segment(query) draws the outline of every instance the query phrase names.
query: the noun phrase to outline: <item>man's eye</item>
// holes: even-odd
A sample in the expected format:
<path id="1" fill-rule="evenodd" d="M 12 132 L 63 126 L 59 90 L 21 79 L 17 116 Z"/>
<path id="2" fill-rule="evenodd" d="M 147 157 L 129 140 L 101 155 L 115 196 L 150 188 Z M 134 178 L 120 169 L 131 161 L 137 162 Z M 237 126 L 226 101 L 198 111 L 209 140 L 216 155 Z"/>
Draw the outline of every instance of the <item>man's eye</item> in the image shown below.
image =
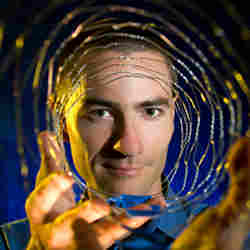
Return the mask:
<path id="1" fill-rule="evenodd" d="M 161 115 L 162 114 L 162 110 L 159 108 L 146 108 L 145 111 L 146 115 L 152 117 L 150 118 L 155 118 Z"/>
<path id="2" fill-rule="evenodd" d="M 112 118 L 112 115 L 110 111 L 109 110 L 101 109 L 97 109 L 95 110 L 89 111 L 89 116 L 93 118 L 99 118 L 108 119 Z"/>

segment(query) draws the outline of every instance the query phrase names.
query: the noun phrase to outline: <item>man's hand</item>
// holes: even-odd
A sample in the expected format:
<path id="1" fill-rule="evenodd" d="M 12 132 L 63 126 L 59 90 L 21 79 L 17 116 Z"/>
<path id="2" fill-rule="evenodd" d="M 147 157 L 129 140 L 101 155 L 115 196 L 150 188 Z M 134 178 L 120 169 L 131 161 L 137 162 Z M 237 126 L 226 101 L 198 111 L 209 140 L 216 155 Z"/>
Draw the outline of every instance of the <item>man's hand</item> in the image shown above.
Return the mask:
<path id="1" fill-rule="evenodd" d="M 110 206 L 104 201 L 97 199 L 90 200 L 77 204 L 75 204 L 72 186 L 74 183 L 73 177 L 62 171 L 63 157 L 59 147 L 53 138 L 54 136 L 47 132 L 43 132 L 39 138 L 40 149 L 42 154 L 41 167 L 37 179 L 36 187 L 27 200 L 26 205 L 26 211 L 30 223 L 31 233 L 31 238 L 27 249 L 65 249 L 69 250 L 78 249 L 95 250 L 106 249 L 112 245 L 115 241 L 125 238 L 130 234 L 122 225 L 125 225 L 132 228 L 136 228 L 144 224 L 150 218 L 146 217 L 140 217 L 128 218 L 125 214 L 110 216 L 111 210 Z M 139 205 L 138 208 L 147 208 L 148 205 Z"/>
<path id="2" fill-rule="evenodd" d="M 216 207 L 208 209 L 202 214 L 196 218 L 194 220 L 191 224 L 176 240 L 171 247 L 172 250 L 182 250 L 180 249 L 193 250 L 241 250 L 245 239 L 250 229 L 250 139 L 247 137 L 243 137 L 238 140 L 231 148 L 228 155 L 227 161 L 229 168 L 228 168 L 231 178 L 231 183 L 226 198 L 219 204 Z"/>

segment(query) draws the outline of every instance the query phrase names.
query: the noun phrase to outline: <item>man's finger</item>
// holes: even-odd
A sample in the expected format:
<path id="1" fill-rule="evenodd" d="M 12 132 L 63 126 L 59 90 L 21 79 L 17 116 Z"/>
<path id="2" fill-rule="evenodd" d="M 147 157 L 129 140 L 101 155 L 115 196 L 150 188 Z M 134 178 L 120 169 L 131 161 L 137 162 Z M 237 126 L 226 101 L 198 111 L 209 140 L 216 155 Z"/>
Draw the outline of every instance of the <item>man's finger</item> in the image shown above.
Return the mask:
<path id="1" fill-rule="evenodd" d="M 36 185 L 37 185 L 45 178 L 50 174 L 55 172 L 62 171 L 63 165 L 63 158 L 64 160 L 63 154 L 57 142 L 56 141 L 56 135 L 52 132 L 46 131 L 42 131 L 38 136 L 38 143 L 41 155 L 41 165 L 36 180 Z"/>
<path id="2" fill-rule="evenodd" d="M 40 238 L 49 249 L 102 249 L 98 244 L 96 236 L 96 232 L 92 228 L 91 223 L 97 220 L 109 215 L 111 210 L 110 206 L 104 201 L 99 199 L 92 199 L 94 200 L 89 200 L 79 204 L 79 205 L 57 217 L 53 223 L 45 225 L 45 227 L 38 227 Z"/>
<path id="3" fill-rule="evenodd" d="M 227 159 L 229 163 L 230 168 L 229 169 L 231 172 L 233 178 L 236 176 L 239 171 L 244 171 L 244 169 L 248 169 L 250 168 L 250 138 L 248 137 L 243 137 L 236 141 L 236 142 L 230 149 L 228 154 Z M 246 170 L 245 170 L 248 174 L 250 171 Z"/>
<path id="4" fill-rule="evenodd" d="M 122 213 L 122 214 L 110 216 L 105 217 L 100 220 L 98 220 L 94 223 L 92 225 L 93 230 L 95 231 L 97 235 L 97 239 L 99 243 L 104 249 L 108 248 L 114 244 L 116 240 L 121 240 L 128 237 L 131 233 L 132 232 L 126 228 L 134 229 L 138 228 L 148 221 L 149 221 L 150 217 L 142 216 L 128 217 L 126 213 Z M 132 209 L 138 210 L 140 209 L 142 210 L 146 210 L 144 209 L 150 210 L 150 205 L 148 204 L 141 204 L 137 206 Z"/>
<path id="5" fill-rule="evenodd" d="M 26 211 L 30 221 L 33 224 L 42 224 L 48 222 L 48 217 L 51 217 L 53 212 L 53 217 L 57 216 L 61 211 L 66 211 L 69 207 L 65 208 L 64 206 L 68 206 L 68 203 L 71 203 L 70 208 L 74 207 L 74 202 L 70 200 L 66 205 L 65 199 L 65 195 L 71 188 L 75 180 L 70 176 L 60 173 L 56 173 L 51 175 L 42 181 L 35 189 L 28 198 L 26 202 Z M 58 201 L 60 204 L 60 212 L 55 207 Z"/>
<path id="6" fill-rule="evenodd" d="M 79 211 L 77 213 L 79 217 L 85 220 L 86 222 L 91 223 L 92 223 L 104 217 L 104 216 L 108 216 L 111 212 L 111 208 L 108 203 L 107 204 L 104 200 L 98 199 L 91 199 L 93 200 L 88 200 L 78 206 L 78 208 L 75 208 Z"/>
<path id="7" fill-rule="evenodd" d="M 123 214 L 111 216 L 111 207 L 106 202 L 99 199 L 92 199 L 80 204 L 75 208 L 66 212 L 55 220 L 53 224 L 53 231 L 50 235 L 44 234 L 43 239 L 49 239 L 48 244 L 52 247 L 63 249 L 67 249 L 72 247 L 84 249 L 106 249 L 114 244 L 115 241 L 123 239 L 129 236 L 132 233 L 125 227 L 129 227 L 133 229 L 138 228 L 150 219 L 149 217 L 135 217 L 129 218 L 124 211 Z M 135 209 L 149 209 L 148 205 L 143 204 L 136 207 Z M 93 247 L 93 243 L 96 243 L 95 247 Z"/>

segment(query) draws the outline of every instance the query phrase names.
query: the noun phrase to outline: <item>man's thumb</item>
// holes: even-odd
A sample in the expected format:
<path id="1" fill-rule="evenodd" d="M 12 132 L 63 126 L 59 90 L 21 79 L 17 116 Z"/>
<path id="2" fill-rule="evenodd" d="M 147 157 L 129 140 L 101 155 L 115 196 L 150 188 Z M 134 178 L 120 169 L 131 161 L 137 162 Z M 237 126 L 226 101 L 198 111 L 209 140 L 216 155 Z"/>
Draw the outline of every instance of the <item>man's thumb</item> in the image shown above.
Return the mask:
<path id="1" fill-rule="evenodd" d="M 42 131 L 38 136 L 38 143 L 41 156 L 41 160 L 40 169 L 37 175 L 36 181 L 36 185 L 38 185 L 41 181 L 41 180 L 45 178 L 52 173 L 62 171 L 63 169 L 63 154 L 56 140 L 56 135 L 52 132 L 46 131 Z"/>

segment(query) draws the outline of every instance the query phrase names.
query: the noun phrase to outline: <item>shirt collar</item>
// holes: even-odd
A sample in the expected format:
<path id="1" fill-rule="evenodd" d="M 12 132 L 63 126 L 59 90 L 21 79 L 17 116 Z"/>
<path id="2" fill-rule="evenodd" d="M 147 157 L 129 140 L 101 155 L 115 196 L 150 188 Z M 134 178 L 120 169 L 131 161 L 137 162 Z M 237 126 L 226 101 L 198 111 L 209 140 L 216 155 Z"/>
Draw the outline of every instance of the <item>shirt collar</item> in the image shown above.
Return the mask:
<path id="1" fill-rule="evenodd" d="M 157 228 L 169 236 L 175 238 L 180 234 L 187 225 L 190 220 L 190 216 L 192 218 L 198 214 L 203 210 L 209 206 L 206 204 L 200 204 L 195 206 L 183 206 L 185 205 L 181 201 L 177 201 L 175 205 L 176 211 L 172 212 L 170 212 L 167 208 L 165 212 L 158 217 L 154 218 L 148 225 L 146 230 L 150 233 L 154 232 Z M 169 186 L 168 193 L 168 197 L 173 197 L 174 193 L 172 189 Z M 166 199 L 166 203 L 170 200 Z"/>

